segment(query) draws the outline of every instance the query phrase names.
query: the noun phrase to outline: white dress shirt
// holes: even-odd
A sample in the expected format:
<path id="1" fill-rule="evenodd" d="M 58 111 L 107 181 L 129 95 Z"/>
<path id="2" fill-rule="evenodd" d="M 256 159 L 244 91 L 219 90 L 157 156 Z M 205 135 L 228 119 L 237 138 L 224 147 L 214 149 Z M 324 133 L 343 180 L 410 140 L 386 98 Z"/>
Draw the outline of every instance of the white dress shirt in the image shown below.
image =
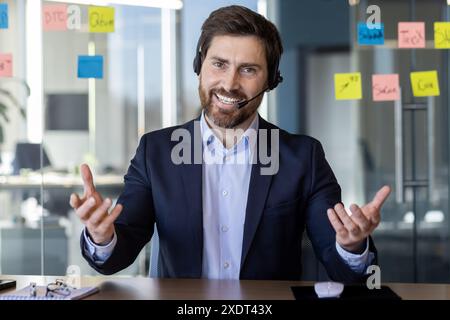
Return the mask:
<path id="1" fill-rule="evenodd" d="M 250 126 L 235 145 L 229 149 L 225 148 L 220 140 L 209 127 L 202 113 L 200 123 L 203 145 L 202 188 L 203 220 L 203 250 L 202 277 L 210 279 L 239 279 L 245 217 L 252 164 L 251 160 L 255 153 L 256 139 L 254 133 L 259 127 L 259 118 L 257 114 Z M 368 239 L 365 251 L 360 255 L 347 252 L 336 241 L 336 250 L 353 271 L 363 274 L 375 255 L 368 250 Z M 91 241 L 85 231 L 86 246 L 84 250 L 88 251 L 96 263 L 101 264 L 111 255 L 117 240 L 116 234 L 111 242 L 105 246 L 98 246 Z"/>

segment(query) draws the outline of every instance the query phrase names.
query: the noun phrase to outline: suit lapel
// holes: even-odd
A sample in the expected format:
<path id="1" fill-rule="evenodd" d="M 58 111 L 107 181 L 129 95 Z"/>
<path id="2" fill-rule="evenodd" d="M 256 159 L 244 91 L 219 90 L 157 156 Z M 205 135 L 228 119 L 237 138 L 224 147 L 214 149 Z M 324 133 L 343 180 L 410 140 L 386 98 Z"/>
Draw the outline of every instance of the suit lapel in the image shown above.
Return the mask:
<path id="1" fill-rule="evenodd" d="M 258 154 L 256 163 L 252 165 L 252 168 L 247 201 L 246 214 L 244 226 L 243 245 L 241 259 L 241 269 L 244 264 L 260 221 L 272 179 L 273 175 L 261 175 L 261 167 L 262 167 Z M 260 117 L 259 120 L 259 129 L 266 129 L 268 132 L 268 142 L 270 141 L 270 129 L 267 122 Z M 259 152 L 260 131 L 258 131 L 257 145 L 254 152 Z M 271 153 L 270 143 L 268 143 L 268 150 Z"/>
<path id="2" fill-rule="evenodd" d="M 189 217 L 189 226 L 193 235 L 194 241 L 192 256 L 194 265 L 193 268 L 195 271 L 195 276 L 200 277 L 202 272 L 203 235 L 203 224 L 202 201 L 202 168 L 201 159 L 194 159 L 195 152 L 200 152 L 201 157 L 202 145 L 200 129 L 198 118 L 197 119 L 188 123 L 185 128 L 190 132 L 191 142 L 191 160 L 192 164 L 184 164 L 180 166 L 186 200 L 186 206 Z"/>

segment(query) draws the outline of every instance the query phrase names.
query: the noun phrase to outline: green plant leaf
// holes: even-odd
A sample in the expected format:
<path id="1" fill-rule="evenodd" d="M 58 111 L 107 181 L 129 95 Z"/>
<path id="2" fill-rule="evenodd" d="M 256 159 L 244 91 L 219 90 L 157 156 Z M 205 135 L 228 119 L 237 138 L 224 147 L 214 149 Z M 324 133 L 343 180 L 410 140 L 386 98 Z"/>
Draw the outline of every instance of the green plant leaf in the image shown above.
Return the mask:
<path id="1" fill-rule="evenodd" d="M 20 112 L 23 118 L 26 118 L 26 110 L 24 108 L 20 108 Z"/>
<path id="2" fill-rule="evenodd" d="M 4 95 L 5 97 L 9 99 L 9 100 L 12 104 L 12 105 L 20 110 L 21 109 L 23 109 L 22 105 L 19 102 L 10 92 L 4 89 L 0 88 L 0 94 Z"/>
<path id="3" fill-rule="evenodd" d="M 5 121 L 9 123 L 10 120 L 8 116 L 7 117 L 6 109 L 4 109 L 0 108 L 0 114 L 3 118 Z"/>
<path id="4" fill-rule="evenodd" d="M 25 106 L 21 105 L 19 101 L 9 90 L 0 87 L 0 97 L 5 98 L 3 101 L 0 101 L 0 120 L 2 117 L 6 123 L 10 121 L 8 114 L 8 110 L 9 106 L 17 108 L 23 118 L 26 118 L 26 111 Z M 0 78 L 0 83 L 7 82 L 11 82 L 15 83 L 20 84 L 25 91 L 26 98 L 30 96 L 30 88 L 25 80 L 18 78 L 14 77 L 12 78 Z M 4 129 L 0 121 L 0 145 L 4 142 Z"/>

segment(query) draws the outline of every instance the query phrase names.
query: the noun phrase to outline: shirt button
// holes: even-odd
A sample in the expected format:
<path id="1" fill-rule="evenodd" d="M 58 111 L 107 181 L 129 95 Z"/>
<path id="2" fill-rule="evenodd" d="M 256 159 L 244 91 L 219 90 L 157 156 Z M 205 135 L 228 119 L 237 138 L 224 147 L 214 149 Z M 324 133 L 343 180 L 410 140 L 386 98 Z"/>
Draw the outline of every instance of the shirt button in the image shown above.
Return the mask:
<path id="1" fill-rule="evenodd" d="M 222 232 L 227 232 L 228 231 L 228 227 L 226 226 L 222 226 L 221 228 Z"/>
<path id="2" fill-rule="evenodd" d="M 229 263 L 227 262 L 225 262 L 223 266 L 225 270 L 226 269 L 229 267 Z"/>
<path id="3" fill-rule="evenodd" d="M 227 190 L 223 190 L 222 193 L 223 196 L 227 196 L 228 195 L 228 191 Z"/>

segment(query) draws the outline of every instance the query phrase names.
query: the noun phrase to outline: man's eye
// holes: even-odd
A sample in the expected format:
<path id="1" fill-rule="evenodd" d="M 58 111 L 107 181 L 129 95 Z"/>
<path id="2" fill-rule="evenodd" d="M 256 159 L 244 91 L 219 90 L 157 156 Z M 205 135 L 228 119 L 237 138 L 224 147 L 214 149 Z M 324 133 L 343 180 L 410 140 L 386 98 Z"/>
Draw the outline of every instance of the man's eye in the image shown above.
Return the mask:
<path id="1" fill-rule="evenodd" d="M 255 69 L 250 67 L 245 67 L 247 68 L 243 68 L 242 71 L 245 73 L 249 74 L 253 74 L 257 71 Z"/>
<path id="2" fill-rule="evenodd" d="M 213 65 L 218 68 L 221 68 L 225 65 L 221 62 L 214 62 Z"/>

